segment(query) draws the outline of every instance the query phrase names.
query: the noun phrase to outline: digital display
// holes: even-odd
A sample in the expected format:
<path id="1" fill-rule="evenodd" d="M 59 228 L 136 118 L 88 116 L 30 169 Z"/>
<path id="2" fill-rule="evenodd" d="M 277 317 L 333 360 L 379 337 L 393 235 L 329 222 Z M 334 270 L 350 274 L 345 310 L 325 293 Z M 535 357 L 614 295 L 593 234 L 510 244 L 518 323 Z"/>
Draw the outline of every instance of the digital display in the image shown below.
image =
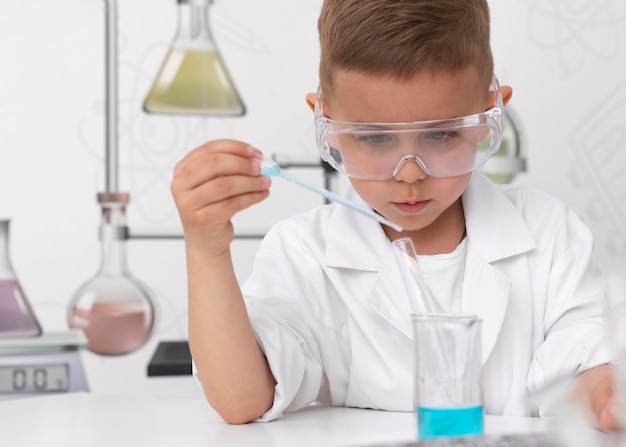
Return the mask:
<path id="1" fill-rule="evenodd" d="M 0 393 L 15 393 L 62 392 L 68 390 L 68 365 L 62 364 L 60 365 L 38 365 L 16 366 L 0 366 Z"/>

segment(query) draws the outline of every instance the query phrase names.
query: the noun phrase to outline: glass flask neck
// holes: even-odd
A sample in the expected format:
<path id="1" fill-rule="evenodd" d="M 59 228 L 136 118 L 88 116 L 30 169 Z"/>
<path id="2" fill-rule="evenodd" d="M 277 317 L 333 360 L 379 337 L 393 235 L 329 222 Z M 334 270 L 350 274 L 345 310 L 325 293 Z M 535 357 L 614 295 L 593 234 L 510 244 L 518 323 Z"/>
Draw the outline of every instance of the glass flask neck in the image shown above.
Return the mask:
<path id="1" fill-rule="evenodd" d="M 128 232 L 124 206 L 113 206 L 111 207 L 103 207 L 102 221 L 100 226 L 101 256 L 101 264 L 99 273 L 106 275 L 121 275 L 127 272 L 126 242 Z"/>
<path id="2" fill-rule="evenodd" d="M 178 30 L 175 45 L 181 47 L 201 47 L 205 49 L 215 49 L 215 45 L 211 34 L 209 20 L 209 10 L 212 0 L 188 0 L 185 2 L 179 2 L 178 7 Z"/>
<path id="3" fill-rule="evenodd" d="M 10 262 L 9 251 L 9 226 L 10 220 L 0 220 L 0 279 L 5 279 L 10 278 L 14 276 L 12 267 Z"/>

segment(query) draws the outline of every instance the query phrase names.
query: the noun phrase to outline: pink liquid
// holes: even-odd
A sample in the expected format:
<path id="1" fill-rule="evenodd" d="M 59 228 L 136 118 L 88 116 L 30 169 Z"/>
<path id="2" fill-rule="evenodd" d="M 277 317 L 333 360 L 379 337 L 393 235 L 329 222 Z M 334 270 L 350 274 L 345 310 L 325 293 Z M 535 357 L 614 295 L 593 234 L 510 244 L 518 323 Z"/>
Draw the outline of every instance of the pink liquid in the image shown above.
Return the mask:
<path id="1" fill-rule="evenodd" d="M 89 343 L 89 349 L 96 353 L 110 355 L 124 354 L 136 350 L 146 342 L 152 329 L 152 313 L 148 305 L 141 302 L 105 302 L 93 304 L 89 310 L 75 306 L 70 311 L 70 326 L 84 331 Z"/>
<path id="2" fill-rule="evenodd" d="M 41 334 L 41 329 L 35 317 L 24 293 L 18 281 L 14 279 L 8 280 L 0 280 L 0 336 L 35 336 Z"/>

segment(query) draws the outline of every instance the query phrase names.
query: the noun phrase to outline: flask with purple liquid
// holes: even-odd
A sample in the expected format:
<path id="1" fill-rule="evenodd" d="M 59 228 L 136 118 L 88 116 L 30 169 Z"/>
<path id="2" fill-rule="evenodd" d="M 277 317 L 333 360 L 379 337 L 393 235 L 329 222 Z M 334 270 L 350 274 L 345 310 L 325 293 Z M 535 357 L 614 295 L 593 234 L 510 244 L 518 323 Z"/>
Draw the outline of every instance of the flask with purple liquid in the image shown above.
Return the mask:
<path id="1" fill-rule="evenodd" d="M 25 294 L 16 276 L 10 259 L 9 246 L 9 234 L 10 220 L 6 219 L 0 219 L 0 337 L 28 337 L 39 336 L 41 333 L 41 327 Z"/>

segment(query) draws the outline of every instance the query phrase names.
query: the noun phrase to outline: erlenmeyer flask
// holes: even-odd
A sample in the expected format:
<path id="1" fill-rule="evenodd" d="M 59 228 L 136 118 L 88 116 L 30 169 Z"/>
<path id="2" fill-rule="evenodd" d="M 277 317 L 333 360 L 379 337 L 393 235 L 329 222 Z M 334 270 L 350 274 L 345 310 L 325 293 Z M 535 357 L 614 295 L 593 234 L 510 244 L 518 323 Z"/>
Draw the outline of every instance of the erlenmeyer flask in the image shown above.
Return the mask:
<path id="1" fill-rule="evenodd" d="M 0 337 L 24 337 L 37 336 L 41 334 L 41 327 L 38 322 L 27 298 L 15 274 L 10 260 L 9 249 L 9 228 L 10 220 L 6 219 L 0 219 Z"/>
<path id="2" fill-rule="evenodd" d="M 149 288 L 133 276 L 128 269 L 126 258 L 126 246 L 127 232 L 125 208 L 129 200 L 128 193 L 98 193 L 98 201 L 102 207 L 102 220 L 100 228 L 100 234 L 102 250 L 100 270 L 77 290 L 71 300 L 69 308 L 69 327 L 83 330 L 88 340 L 89 348 L 92 352 L 104 355 L 116 355 L 129 353 L 143 346 L 150 336 L 154 327 L 155 309 Z"/>
<path id="3" fill-rule="evenodd" d="M 209 24 L 209 11 L 212 0 L 178 0 L 178 29 L 174 40 L 144 103 L 144 110 L 149 113 L 190 114 L 209 115 L 240 116 L 245 113 L 245 108 L 213 39 Z"/>

